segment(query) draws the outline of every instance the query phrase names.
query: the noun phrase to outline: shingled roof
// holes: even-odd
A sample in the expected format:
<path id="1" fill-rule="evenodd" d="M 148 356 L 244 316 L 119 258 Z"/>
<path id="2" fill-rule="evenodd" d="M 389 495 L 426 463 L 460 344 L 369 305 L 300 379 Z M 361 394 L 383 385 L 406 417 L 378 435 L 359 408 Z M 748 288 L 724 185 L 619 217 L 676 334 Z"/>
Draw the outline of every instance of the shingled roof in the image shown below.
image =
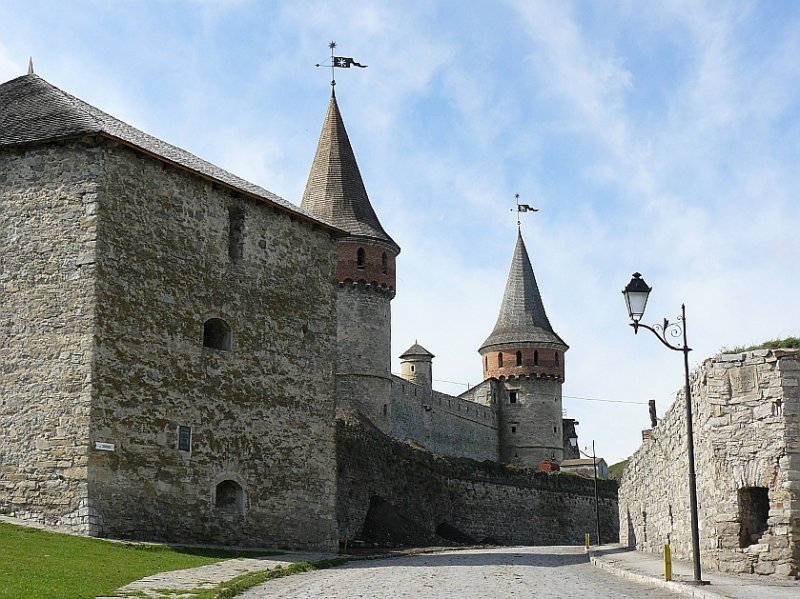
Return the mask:
<path id="1" fill-rule="evenodd" d="M 155 157 L 191 171 L 307 219 L 331 227 L 330 223 L 316 215 L 312 215 L 271 192 L 236 176 L 182 149 L 162 141 L 57 88 L 37 75 L 32 73 L 0 84 L 0 147 L 32 144 L 95 134 L 109 138 L 133 147 Z"/>
<path id="2" fill-rule="evenodd" d="M 413 345 L 399 356 L 400 358 L 415 357 L 419 356 L 424 357 L 428 357 L 432 358 L 435 357 L 433 354 L 415 341 Z"/>
<path id="3" fill-rule="evenodd" d="M 347 132 L 334 94 L 332 94 L 314 159 L 301 203 L 301 207 L 355 236 L 370 238 L 389 243 L 399 254 L 400 248 L 384 230 L 369 200 Z"/>
<path id="4" fill-rule="evenodd" d="M 480 348 L 480 352 L 498 346 L 504 346 L 523 343 L 538 343 L 557 344 L 567 349 L 567 345 L 553 330 L 548 320 L 526 248 L 520 232 L 518 235 L 515 250 L 499 315 L 493 331 Z"/>

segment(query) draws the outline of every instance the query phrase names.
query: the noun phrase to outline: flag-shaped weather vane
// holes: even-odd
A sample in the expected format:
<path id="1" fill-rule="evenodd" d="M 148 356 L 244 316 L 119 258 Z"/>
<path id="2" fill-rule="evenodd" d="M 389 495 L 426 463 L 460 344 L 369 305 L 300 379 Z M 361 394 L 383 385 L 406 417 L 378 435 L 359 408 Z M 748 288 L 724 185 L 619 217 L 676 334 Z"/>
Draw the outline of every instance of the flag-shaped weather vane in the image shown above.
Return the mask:
<path id="1" fill-rule="evenodd" d="M 336 84 L 334 70 L 336 68 L 349 68 L 354 67 L 365 68 L 369 65 L 363 65 L 356 61 L 352 57 L 336 56 L 334 54 L 334 50 L 336 47 L 336 41 L 330 41 L 329 46 L 331 52 L 330 61 L 330 66 L 332 74 L 331 85 L 333 88 Z M 315 67 L 326 66 L 327 65 L 317 63 Z"/>
<path id="2" fill-rule="evenodd" d="M 518 229 L 521 225 L 520 218 L 519 216 L 521 212 L 537 212 L 539 209 L 533 207 L 527 204 L 520 204 L 520 196 L 518 192 L 514 195 L 516 202 L 517 221 Z M 513 207 L 511 210 L 512 211 L 516 210 Z"/>

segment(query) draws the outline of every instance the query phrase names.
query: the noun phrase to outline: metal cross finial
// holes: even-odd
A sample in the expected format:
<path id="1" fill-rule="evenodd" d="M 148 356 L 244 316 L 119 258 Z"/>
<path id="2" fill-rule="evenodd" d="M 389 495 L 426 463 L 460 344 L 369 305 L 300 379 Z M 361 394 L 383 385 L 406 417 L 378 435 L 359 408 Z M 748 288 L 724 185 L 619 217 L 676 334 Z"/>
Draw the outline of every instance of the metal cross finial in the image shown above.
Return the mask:
<path id="1" fill-rule="evenodd" d="M 335 94 L 335 84 L 336 86 L 335 77 L 335 69 L 334 54 L 334 50 L 336 47 L 336 41 L 332 41 L 328 44 L 331 51 L 331 66 L 332 80 L 331 78 L 332 93 Z"/>

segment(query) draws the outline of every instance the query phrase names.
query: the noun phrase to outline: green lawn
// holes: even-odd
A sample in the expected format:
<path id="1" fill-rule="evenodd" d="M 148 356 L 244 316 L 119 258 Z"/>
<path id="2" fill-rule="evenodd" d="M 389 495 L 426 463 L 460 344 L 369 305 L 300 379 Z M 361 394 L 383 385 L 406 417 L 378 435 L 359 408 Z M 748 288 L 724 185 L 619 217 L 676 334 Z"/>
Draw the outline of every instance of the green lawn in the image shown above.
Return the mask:
<path id="1" fill-rule="evenodd" d="M 265 555 L 269 553 L 236 552 L 206 549 L 173 548 L 157 545 L 121 544 L 97 539 L 50 533 L 34 529 L 0 523 L 0 597 L 18 599 L 56 599 L 91 598 L 104 595 L 112 595 L 115 590 L 127 583 L 158 572 L 199 566 L 235 557 Z"/>

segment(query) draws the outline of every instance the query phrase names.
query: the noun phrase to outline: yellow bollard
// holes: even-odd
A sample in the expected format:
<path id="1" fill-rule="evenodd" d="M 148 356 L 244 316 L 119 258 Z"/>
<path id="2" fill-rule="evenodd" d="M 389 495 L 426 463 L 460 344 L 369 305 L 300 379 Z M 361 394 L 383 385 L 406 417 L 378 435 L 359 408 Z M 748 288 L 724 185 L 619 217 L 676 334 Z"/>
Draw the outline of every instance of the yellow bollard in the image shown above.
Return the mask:
<path id="1" fill-rule="evenodd" d="M 672 581 L 672 568 L 671 549 L 670 544 L 664 544 L 664 577 L 665 581 Z"/>
<path id="2" fill-rule="evenodd" d="M 587 533 L 585 535 L 585 545 L 586 551 L 588 551 L 590 547 L 590 535 L 591 534 Z"/>

